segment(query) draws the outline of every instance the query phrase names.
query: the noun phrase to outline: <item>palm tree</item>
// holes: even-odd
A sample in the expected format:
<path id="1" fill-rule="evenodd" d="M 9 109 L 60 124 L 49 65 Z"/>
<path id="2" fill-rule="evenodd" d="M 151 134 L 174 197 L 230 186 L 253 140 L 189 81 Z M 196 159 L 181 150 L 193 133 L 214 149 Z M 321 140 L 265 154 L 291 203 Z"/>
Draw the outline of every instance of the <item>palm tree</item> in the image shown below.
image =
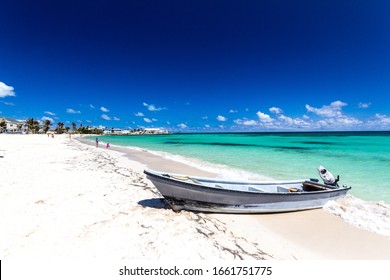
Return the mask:
<path id="1" fill-rule="evenodd" d="M 37 133 L 38 132 L 40 128 L 40 124 L 38 120 L 35 120 L 33 125 L 33 129 L 34 133 Z"/>
<path id="2" fill-rule="evenodd" d="M 76 123 L 73 122 L 72 124 L 72 128 L 73 132 L 76 132 L 77 127 Z"/>
<path id="3" fill-rule="evenodd" d="M 32 131 L 34 120 L 33 118 L 28 118 L 25 122 L 25 123 L 27 127 L 28 131 L 32 132 Z"/>
<path id="4" fill-rule="evenodd" d="M 64 131 L 64 123 L 60 122 L 57 123 L 57 128 L 55 129 L 58 134 L 62 134 Z"/>
<path id="5" fill-rule="evenodd" d="M 45 120 L 44 124 L 43 125 L 43 129 L 46 134 L 47 132 L 50 128 L 52 124 L 50 120 Z"/>
<path id="6" fill-rule="evenodd" d="M 39 129 L 39 121 L 35 120 L 32 118 L 28 118 L 25 122 L 29 131 L 32 133 L 36 133 Z"/>
<path id="7" fill-rule="evenodd" d="M 82 123 L 80 123 L 79 126 L 78 131 L 80 134 L 84 134 L 85 132 L 85 128 L 84 128 Z"/>
<path id="8" fill-rule="evenodd" d="M 0 133 L 6 130 L 7 126 L 7 124 L 4 119 L 0 121 Z"/>

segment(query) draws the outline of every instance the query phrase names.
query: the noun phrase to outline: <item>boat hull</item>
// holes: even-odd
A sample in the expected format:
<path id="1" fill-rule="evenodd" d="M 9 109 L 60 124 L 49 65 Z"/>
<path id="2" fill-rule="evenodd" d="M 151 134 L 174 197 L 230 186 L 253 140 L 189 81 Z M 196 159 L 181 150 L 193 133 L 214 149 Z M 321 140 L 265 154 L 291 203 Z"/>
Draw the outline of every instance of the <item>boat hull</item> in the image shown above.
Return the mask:
<path id="1" fill-rule="evenodd" d="M 271 213 L 295 211 L 321 208 L 327 202 L 345 196 L 350 187 L 344 188 L 337 188 L 317 191 L 303 192 L 255 192 L 205 187 L 200 185 L 171 179 L 149 171 L 145 171 L 148 179 L 150 179 L 172 208 L 174 211 L 186 210 L 203 212 L 226 213 Z M 300 185 L 301 183 L 293 182 L 285 185 L 291 186 Z"/>

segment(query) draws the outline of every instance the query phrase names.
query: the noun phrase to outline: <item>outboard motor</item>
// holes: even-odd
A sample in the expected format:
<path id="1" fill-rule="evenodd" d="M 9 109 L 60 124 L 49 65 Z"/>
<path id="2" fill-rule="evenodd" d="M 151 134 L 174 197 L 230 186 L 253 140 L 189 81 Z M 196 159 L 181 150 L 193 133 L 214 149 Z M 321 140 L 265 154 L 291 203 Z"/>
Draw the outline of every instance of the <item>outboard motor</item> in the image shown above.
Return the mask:
<path id="1" fill-rule="evenodd" d="M 338 181 L 339 181 L 339 177 L 338 175 L 336 180 L 332 173 L 322 166 L 319 166 L 317 169 L 320 176 L 324 182 L 325 185 L 331 185 L 336 186 Z"/>

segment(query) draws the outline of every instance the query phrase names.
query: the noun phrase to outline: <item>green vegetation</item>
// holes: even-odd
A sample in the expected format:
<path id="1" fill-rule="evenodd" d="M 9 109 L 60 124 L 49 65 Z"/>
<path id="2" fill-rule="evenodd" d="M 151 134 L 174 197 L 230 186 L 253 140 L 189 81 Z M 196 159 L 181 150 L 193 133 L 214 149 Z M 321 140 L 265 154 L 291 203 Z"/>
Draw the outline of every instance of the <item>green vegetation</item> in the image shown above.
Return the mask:
<path id="1" fill-rule="evenodd" d="M 52 128 L 53 124 L 51 120 L 47 119 L 42 122 L 33 118 L 28 118 L 23 122 L 3 117 L 0 117 L 0 133 L 7 132 L 7 124 L 11 123 L 13 127 L 12 129 L 12 133 L 30 133 L 34 134 L 41 133 L 47 133 L 52 131 L 58 134 L 69 133 L 78 134 L 76 133 L 85 134 L 103 134 L 103 130 L 95 127 L 84 126 L 81 124 L 77 128 L 77 124 L 73 122 L 71 126 L 67 126 L 62 122 L 57 122 L 55 129 Z"/>
<path id="2" fill-rule="evenodd" d="M 33 118 L 29 118 L 25 121 L 25 125 L 27 126 L 28 131 L 34 134 L 38 132 L 39 132 L 40 127 L 39 126 L 39 121 L 33 119 Z"/>
<path id="3" fill-rule="evenodd" d="M 0 123 L 0 132 L 2 132 L 6 130 L 7 126 L 6 122 L 4 121 L 6 120 L 1 120 Z"/>

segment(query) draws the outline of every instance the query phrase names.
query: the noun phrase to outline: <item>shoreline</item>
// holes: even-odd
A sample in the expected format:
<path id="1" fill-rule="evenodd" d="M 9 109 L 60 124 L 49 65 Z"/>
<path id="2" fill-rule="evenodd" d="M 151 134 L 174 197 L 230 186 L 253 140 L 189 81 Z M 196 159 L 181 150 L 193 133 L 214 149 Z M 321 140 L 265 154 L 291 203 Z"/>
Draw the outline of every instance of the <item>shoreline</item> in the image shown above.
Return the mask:
<path id="1" fill-rule="evenodd" d="M 248 171 L 237 169 L 223 165 L 214 164 L 193 158 L 187 158 L 180 155 L 176 155 L 168 152 L 149 150 L 143 148 L 128 146 L 112 145 L 112 149 L 118 150 L 124 153 L 132 154 L 133 159 L 150 164 L 154 164 L 154 166 L 149 166 L 149 168 L 157 170 L 161 169 L 160 166 L 164 166 L 166 172 L 180 173 L 205 177 L 217 177 L 223 179 L 235 179 L 243 177 L 249 180 L 260 181 L 272 180 L 268 175 L 253 173 Z M 344 198 L 329 202 L 322 208 L 325 212 L 333 214 L 342 218 L 345 222 L 371 232 L 380 234 L 390 238 L 390 205 L 380 201 L 375 201 L 363 200 L 351 194 L 347 194 Z M 84 143 L 91 144 L 92 139 L 81 139 Z M 190 173 L 193 167 L 198 172 Z M 170 165 L 175 168 L 168 169 Z M 170 164 L 164 164 L 164 161 L 168 162 Z M 187 167 L 183 171 L 183 165 Z"/>
<path id="2" fill-rule="evenodd" d="M 234 229 L 234 232 L 243 235 L 252 235 L 252 238 L 259 242 L 269 235 L 265 235 L 260 238 L 254 234 L 250 234 L 258 232 L 255 227 L 259 227 L 264 231 L 278 236 L 277 241 L 270 247 L 279 248 L 282 252 L 284 247 L 292 247 L 300 253 L 288 256 L 293 258 L 316 259 L 390 259 L 390 238 L 352 225 L 338 216 L 330 212 L 323 209 L 317 209 L 313 210 L 275 214 L 242 214 L 238 215 L 222 214 L 205 214 L 219 219 Z M 215 177 L 218 174 L 208 173 L 195 167 L 186 165 L 183 163 L 172 160 L 165 159 L 158 155 L 152 154 L 146 151 L 141 151 L 115 146 L 110 149 L 118 150 L 126 154 L 128 158 L 144 163 L 149 168 L 159 170 L 163 165 L 163 170 L 169 172 L 185 173 L 191 175 Z M 365 245 L 363 252 L 359 252 L 361 245 L 358 239 L 373 239 L 371 245 Z M 383 242 L 387 245 L 378 251 L 372 250 L 372 245 L 379 244 Z M 334 252 L 330 250 L 337 242 L 342 249 Z M 317 248 L 322 253 L 318 254 L 313 252 L 311 248 Z M 86 144 L 93 144 L 91 140 L 83 139 Z M 309 239 L 304 239 L 307 235 L 306 231 L 311 233 Z M 349 235 L 353 238 L 347 239 L 339 237 Z M 249 225 L 253 225 L 249 231 L 244 229 Z M 345 234 L 338 234 L 338 232 L 345 232 Z M 314 228 L 311 224 L 315 224 Z"/>
<path id="3" fill-rule="evenodd" d="M 158 192 L 142 173 L 145 167 L 194 175 L 214 176 L 201 170 L 142 151 L 123 151 L 116 148 L 95 148 L 92 141 L 88 144 L 58 134 L 52 139 L 42 135 L 0 135 L 1 148 L 7 150 L 4 158 L 0 158 L 0 166 L 8 176 L 0 184 L 0 202 L 9 212 L 0 214 L 5 229 L 0 234 L 0 257 L 43 257 L 58 256 L 95 258 L 101 256 L 117 259 L 138 259 L 151 260 L 164 259 L 199 260 L 257 260 L 262 259 L 285 260 L 338 260 L 342 259 L 361 260 L 390 259 L 390 239 L 349 225 L 340 218 L 321 209 L 281 214 L 253 215 L 208 214 L 185 212 L 175 213 L 168 207 Z"/>

